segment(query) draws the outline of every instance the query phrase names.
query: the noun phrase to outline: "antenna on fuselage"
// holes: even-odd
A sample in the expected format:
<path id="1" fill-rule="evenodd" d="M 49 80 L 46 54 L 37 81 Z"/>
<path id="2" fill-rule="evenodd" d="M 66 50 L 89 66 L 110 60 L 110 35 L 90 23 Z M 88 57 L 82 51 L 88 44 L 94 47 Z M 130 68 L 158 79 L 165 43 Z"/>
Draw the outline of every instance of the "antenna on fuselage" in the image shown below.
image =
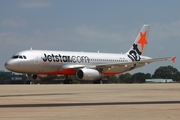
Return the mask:
<path id="1" fill-rule="evenodd" d="M 32 47 L 29 49 L 32 50 Z"/>

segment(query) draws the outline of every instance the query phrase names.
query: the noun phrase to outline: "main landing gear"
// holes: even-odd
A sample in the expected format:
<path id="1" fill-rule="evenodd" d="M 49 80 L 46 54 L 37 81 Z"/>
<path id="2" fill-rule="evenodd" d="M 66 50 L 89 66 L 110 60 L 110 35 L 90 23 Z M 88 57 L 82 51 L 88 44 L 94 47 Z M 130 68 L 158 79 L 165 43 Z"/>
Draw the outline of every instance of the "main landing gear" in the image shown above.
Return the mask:
<path id="1" fill-rule="evenodd" d="M 93 81 L 94 84 L 103 84 L 103 80 L 101 79 Z"/>
<path id="2" fill-rule="evenodd" d="M 65 79 L 63 82 L 63 84 L 73 84 L 73 83 L 72 79 L 69 79 L 67 75 Z"/>

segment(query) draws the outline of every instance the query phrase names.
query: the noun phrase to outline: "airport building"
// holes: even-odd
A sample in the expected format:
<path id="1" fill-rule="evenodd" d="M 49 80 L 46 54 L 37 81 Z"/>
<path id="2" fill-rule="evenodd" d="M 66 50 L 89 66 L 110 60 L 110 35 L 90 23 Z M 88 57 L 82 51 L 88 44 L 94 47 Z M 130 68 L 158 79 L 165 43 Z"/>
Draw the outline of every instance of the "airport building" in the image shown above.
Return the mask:
<path id="1" fill-rule="evenodd" d="M 146 83 L 170 83 L 175 82 L 171 79 L 145 79 Z"/>
<path id="2" fill-rule="evenodd" d="M 28 80 L 28 78 L 24 75 L 16 75 L 11 72 L 8 72 L 0 71 L 0 84 L 26 84 Z"/>

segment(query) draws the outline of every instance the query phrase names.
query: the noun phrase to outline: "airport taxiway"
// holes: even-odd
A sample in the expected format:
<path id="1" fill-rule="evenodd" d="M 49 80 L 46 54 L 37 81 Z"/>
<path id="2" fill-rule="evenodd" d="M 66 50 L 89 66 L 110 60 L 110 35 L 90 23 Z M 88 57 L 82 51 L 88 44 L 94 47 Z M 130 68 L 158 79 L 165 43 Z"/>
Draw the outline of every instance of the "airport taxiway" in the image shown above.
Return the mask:
<path id="1" fill-rule="evenodd" d="M 22 119 L 45 120 L 57 120 L 61 119 L 70 120 L 80 120 L 78 119 L 87 120 L 115 120 L 119 119 L 126 120 L 163 120 L 180 120 L 180 84 L 176 83 L 177 84 L 172 83 L 170 84 L 99 84 L 101 85 L 93 84 L 89 84 L 65 85 L 61 84 L 57 85 L 0 85 L 0 120 L 9 120 L 11 119 L 16 120 Z"/>

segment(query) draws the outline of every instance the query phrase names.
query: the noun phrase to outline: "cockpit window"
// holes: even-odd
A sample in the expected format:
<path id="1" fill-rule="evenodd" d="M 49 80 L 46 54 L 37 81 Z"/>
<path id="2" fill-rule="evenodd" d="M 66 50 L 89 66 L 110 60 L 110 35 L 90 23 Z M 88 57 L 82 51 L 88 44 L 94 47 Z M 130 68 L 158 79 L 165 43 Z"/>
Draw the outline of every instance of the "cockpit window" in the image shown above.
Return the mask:
<path id="1" fill-rule="evenodd" d="M 16 59 L 20 56 L 19 55 L 15 55 L 11 58 Z"/>
<path id="2" fill-rule="evenodd" d="M 20 55 L 19 58 L 22 59 L 24 58 Z"/>
<path id="3" fill-rule="evenodd" d="M 28 58 L 24 55 L 15 55 L 11 57 L 13 58 L 11 59 L 19 59 L 17 58 L 22 59 L 26 59 Z"/>
<path id="4" fill-rule="evenodd" d="M 23 56 L 24 59 L 27 59 L 26 56 Z"/>

